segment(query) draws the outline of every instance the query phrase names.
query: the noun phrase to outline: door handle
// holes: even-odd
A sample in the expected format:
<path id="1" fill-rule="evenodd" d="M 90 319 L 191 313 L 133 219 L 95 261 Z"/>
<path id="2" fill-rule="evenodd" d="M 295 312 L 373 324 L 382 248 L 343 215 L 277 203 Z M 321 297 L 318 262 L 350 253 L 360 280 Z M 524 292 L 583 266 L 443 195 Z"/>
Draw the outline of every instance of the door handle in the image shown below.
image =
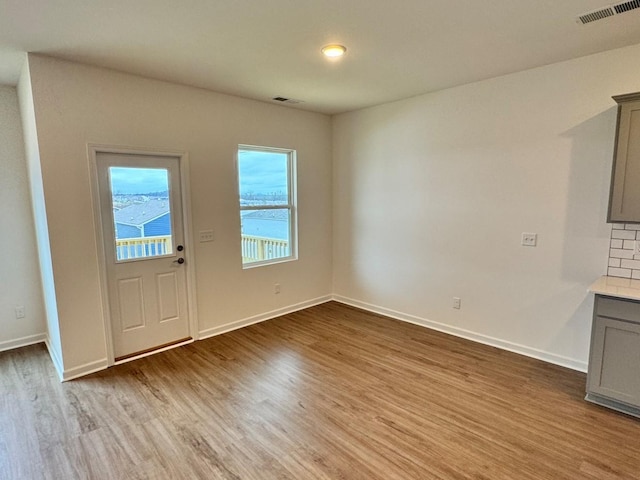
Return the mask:
<path id="1" fill-rule="evenodd" d="M 178 259 L 173 261 L 173 263 L 183 264 L 185 263 L 185 259 L 181 257 L 182 258 L 178 258 Z"/>

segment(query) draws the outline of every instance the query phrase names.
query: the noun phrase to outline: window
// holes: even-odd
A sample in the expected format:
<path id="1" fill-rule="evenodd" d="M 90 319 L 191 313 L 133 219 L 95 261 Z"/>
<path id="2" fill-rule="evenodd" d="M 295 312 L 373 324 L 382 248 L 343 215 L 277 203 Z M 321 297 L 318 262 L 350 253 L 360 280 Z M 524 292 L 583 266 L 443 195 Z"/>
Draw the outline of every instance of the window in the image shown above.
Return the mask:
<path id="1" fill-rule="evenodd" d="M 240 208 L 242 261 L 245 268 L 296 259 L 295 163 L 295 150 L 239 145 L 237 158 Z"/>
<path id="2" fill-rule="evenodd" d="M 150 168 L 110 166 L 108 168 L 115 237 L 116 263 L 137 260 L 144 260 L 154 257 L 173 254 L 174 234 L 172 230 L 171 206 L 170 172 L 168 168 Z"/>

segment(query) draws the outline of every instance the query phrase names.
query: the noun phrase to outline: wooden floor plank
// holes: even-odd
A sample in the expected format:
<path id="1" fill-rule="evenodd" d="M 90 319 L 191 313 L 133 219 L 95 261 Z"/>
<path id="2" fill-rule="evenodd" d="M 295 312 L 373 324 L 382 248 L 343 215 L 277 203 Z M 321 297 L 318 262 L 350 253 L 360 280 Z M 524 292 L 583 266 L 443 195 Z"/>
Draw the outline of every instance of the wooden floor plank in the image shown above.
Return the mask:
<path id="1" fill-rule="evenodd" d="M 554 479 L 640 479 L 640 420 L 584 402 L 584 374 L 335 303 L 329 303 L 128 363 L 60 385 L 43 345 L 0 353 L 0 479 L 229 479 L 233 480 L 306 479 L 404 480 L 409 479 Z"/>

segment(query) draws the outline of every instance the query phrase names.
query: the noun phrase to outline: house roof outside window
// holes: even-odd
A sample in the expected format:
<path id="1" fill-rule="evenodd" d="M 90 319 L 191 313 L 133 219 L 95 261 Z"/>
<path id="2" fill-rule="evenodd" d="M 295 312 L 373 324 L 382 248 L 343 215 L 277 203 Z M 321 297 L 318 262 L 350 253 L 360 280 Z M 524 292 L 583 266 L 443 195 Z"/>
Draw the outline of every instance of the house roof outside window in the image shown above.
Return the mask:
<path id="1" fill-rule="evenodd" d="M 114 212 L 114 218 L 116 223 L 138 227 L 140 227 L 170 212 L 169 202 L 168 199 L 152 199 L 144 203 L 133 204 Z"/>

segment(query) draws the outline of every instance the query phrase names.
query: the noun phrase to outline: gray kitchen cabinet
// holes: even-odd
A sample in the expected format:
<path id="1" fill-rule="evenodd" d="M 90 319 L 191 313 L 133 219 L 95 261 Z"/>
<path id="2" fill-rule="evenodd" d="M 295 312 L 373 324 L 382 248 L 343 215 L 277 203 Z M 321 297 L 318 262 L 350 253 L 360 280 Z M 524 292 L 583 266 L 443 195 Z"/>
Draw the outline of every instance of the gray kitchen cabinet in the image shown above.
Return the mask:
<path id="1" fill-rule="evenodd" d="M 607 222 L 634 223 L 640 223 L 640 92 L 612 97 L 618 104 L 618 115 L 611 184 L 608 218 Z"/>
<path id="2" fill-rule="evenodd" d="M 640 417 L 640 302 L 596 295 L 587 382 L 587 391 L 586 400 L 632 415 Z"/>

